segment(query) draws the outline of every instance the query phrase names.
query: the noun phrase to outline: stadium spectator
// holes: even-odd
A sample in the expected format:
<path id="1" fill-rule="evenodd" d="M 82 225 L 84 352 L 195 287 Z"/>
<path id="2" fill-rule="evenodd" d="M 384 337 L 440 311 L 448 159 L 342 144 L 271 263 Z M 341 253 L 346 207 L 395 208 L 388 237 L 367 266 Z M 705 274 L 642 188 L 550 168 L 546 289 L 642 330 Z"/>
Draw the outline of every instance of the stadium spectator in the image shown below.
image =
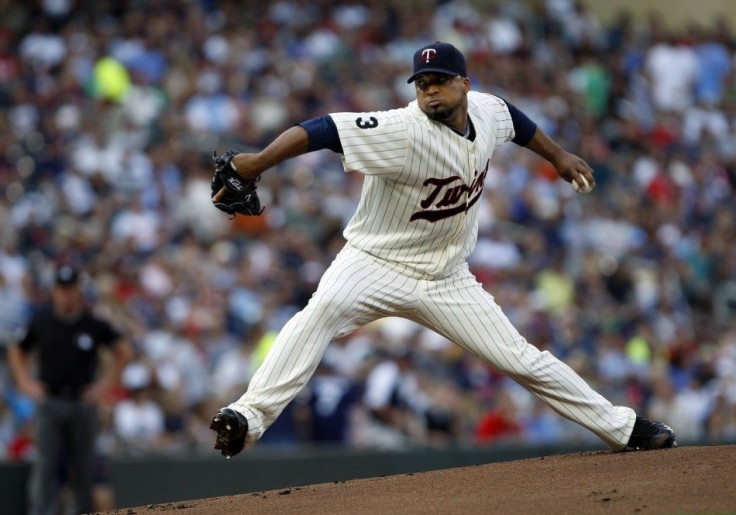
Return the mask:
<path id="1" fill-rule="evenodd" d="M 118 436 L 124 448 L 129 452 L 135 454 L 144 454 L 158 451 L 165 447 L 165 415 L 162 406 L 157 402 L 153 400 L 154 383 L 151 370 L 148 365 L 140 361 L 133 361 L 127 365 L 122 374 L 122 384 L 126 388 L 128 396 L 116 404 L 113 414 L 115 432 Z"/>

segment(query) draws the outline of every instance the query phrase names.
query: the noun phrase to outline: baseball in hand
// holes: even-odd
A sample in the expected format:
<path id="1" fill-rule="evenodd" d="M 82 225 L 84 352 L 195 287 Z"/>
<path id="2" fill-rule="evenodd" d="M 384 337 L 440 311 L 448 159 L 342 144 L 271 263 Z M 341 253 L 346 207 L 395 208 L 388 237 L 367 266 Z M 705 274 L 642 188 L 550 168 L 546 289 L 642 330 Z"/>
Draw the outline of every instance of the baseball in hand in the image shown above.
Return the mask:
<path id="1" fill-rule="evenodd" d="M 582 175 L 580 175 L 580 178 L 584 184 L 581 188 L 574 179 L 572 182 L 573 189 L 579 194 L 587 194 L 591 192 L 593 188 L 588 182 L 586 178 Z"/>

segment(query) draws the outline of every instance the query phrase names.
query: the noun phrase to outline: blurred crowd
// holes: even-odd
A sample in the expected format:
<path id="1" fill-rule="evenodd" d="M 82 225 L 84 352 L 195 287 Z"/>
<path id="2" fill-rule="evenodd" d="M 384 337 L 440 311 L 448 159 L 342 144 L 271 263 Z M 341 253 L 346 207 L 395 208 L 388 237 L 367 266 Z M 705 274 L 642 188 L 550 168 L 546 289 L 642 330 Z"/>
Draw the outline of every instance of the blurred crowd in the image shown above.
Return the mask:
<path id="1" fill-rule="evenodd" d="M 87 300 L 133 340 L 136 355 L 100 408 L 104 429 L 99 442 L 103 454 L 206 452 L 214 441 L 207 423 L 216 409 L 240 397 L 284 321 L 304 306 L 343 240 L 341 232 L 360 198 L 361 175 L 343 173 L 338 154 L 322 151 L 301 156 L 266 174 L 259 187 L 267 210 L 260 218 L 231 220 L 210 205 L 211 150 L 260 148 L 292 124 L 329 112 L 380 110 L 406 105 L 416 94 L 407 82 L 413 51 L 430 41 L 443 40 L 457 45 L 468 57 L 472 88 L 507 98 L 569 150 L 585 158 L 596 171 L 597 189 L 580 197 L 534 154 L 510 143 L 496 152 L 482 198 L 479 241 L 470 262 L 475 274 L 531 343 L 563 359 L 608 399 L 673 426 L 680 441 L 736 441 L 736 143 L 736 34 L 724 19 L 670 29 L 656 16 L 636 20 L 625 12 L 606 25 L 576 0 L 499 1 L 480 8 L 467 1 L 347 0 L 283 0 L 272 2 L 197 0 L 41 0 L 0 2 L 0 351 L 46 297 L 56 267 L 63 262 L 84 268 Z M 550 411 L 524 390 L 437 335 L 402 319 L 385 319 L 333 343 L 313 379 L 258 445 L 309 445 L 315 443 L 385 449 L 418 446 L 596 443 L 596 438 Z M 0 459 L 27 460 L 34 454 L 30 426 L 34 404 L 16 392 L 0 356 Z"/>

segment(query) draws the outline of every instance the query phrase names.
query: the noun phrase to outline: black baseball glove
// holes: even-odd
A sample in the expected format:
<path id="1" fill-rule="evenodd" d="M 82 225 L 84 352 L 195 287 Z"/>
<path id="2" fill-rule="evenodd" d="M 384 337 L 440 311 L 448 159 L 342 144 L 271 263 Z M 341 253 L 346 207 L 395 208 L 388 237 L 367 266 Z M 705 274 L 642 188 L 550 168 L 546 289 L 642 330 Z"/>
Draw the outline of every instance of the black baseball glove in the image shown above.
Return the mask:
<path id="1" fill-rule="evenodd" d="M 241 152 L 229 150 L 219 157 L 213 150 L 213 157 L 215 164 L 215 172 L 211 182 L 211 190 L 213 199 L 223 186 L 227 189 L 225 195 L 213 202 L 215 207 L 233 216 L 237 214 L 252 216 L 260 215 L 263 211 L 257 192 L 256 180 L 246 179 L 238 174 L 232 164 L 233 157 Z"/>

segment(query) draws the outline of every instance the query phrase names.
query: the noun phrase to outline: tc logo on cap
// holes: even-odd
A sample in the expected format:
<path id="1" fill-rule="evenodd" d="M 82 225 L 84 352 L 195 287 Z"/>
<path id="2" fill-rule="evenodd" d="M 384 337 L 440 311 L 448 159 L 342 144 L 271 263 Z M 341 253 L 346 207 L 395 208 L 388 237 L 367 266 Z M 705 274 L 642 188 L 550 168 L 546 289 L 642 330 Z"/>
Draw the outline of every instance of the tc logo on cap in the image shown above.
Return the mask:
<path id="1" fill-rule="evenodd" d="M 432 60 L 436 58 L 437 52 L 436 50 L 432 48 L 428 48 L 428 49 L 423 50 L 421 55 L 424 62 L 428 63 Z"/>
<path id="2" fill-rule="evenodd" d="M 407 81 L 409 84 L 415 80 L 416 76 L 422 73 L 440 73 L 455 76 L 459 75 L 463 77 L 467 77 L 467 70 L 465 58 L 461 52 L 451 44 L 437 41 L 417 50 L 413 55 L 413 74 Z"/>

